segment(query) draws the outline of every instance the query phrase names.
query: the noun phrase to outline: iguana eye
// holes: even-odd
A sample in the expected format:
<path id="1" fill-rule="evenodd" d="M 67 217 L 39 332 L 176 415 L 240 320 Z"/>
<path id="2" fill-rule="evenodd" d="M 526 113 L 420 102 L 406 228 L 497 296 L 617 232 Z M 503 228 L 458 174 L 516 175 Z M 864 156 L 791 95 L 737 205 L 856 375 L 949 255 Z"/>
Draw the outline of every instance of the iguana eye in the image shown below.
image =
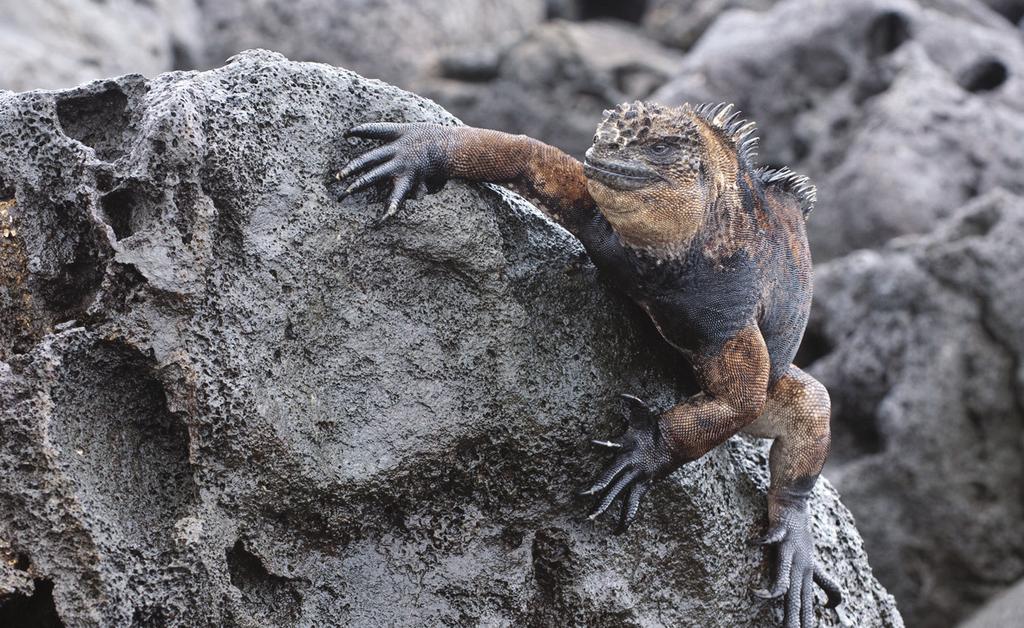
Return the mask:
<path id="1" fill-rule="evenodd" d="M 670 153 L 672 149 L 672 146 L 663 142 L 659 142 L 652 145 L 649 149 L 650 153 L 656 156 L 664 156 Z"/>

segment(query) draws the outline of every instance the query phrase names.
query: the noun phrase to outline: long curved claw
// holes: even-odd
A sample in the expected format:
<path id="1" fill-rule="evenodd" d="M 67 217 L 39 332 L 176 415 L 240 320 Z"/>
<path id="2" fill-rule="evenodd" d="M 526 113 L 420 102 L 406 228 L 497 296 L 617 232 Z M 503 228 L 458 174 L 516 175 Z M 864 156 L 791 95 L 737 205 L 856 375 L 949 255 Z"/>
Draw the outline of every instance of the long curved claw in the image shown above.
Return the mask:
<path id="1" fill-rule="evenodd" d="M 777 586 L 771 590 L 763 588 L 753 590 L 751 593 L 757 598 L 765 600 L 773 600 L 778 598 L 785 594 L 786 590 L 784 586 L 780 587 Z"/>
<path id="2" fill-rule="evenodd" d="M 758 545 L 771 545 L 782 541 L 786 534 L 786 530 L 784 526 L 780 525 L 776 525 L 771 528 L 764 536 L 753 540 L 751 544 Z"/>
<path id="3" fill-rule="evenodd" d="M 826 608 L 836 608 L 843 601 L 843 594 L 841 588 L 835 581 L 822 571 L 820 567 L 816 566 L 814 570 L 813 579 L 816 584 L 825 592 L 827 597 Z"/>
<path id="4" fill-rule="evenodd" d="M 630 464 L 630 460 L 626 457 L 621 457 L 614 462 L 600 477 L 591 488 L 581 493 L 583 495 L 593 495 L 603 490 Z"/>
<path id="5" fill-rule="evenodd" d="M 642 472 L 638 469 L 632 469 L 626 474 L 620 477 L 614 485 L 608 491 L 596 509 L 589 515 L 589 519 L 594 520 L 607 509 L 623 489 L 633 482 Z"/>
<path id="6" fill-rule="evenodd" d="M 419 199 L 427 194 L 439 191 L 448 179 L 448 152 L 447 136 L 439 125 L 414 123 L 367 123 L 355 127 L 346 132 L 345 136 L 383 141 L 387 143 L 356 157 L 337 172 L 336 179 L 340 181 L 352 176 L 358 175 L 337 197 L 339 201 L 362 189 L 388 181 L 391 185 L 391 191 L 383 210 L 376 219 L 371 220 L 371 226 L 379 226 L 392 216 L 411 198 Z"/>
<path id="7" fill-rule="evenodd" d="M 401 171 L 402 165 L 394 161 L 389 161 L 363 174 L 347 187 L 342 194 L 342 198 L 370 186 Z"/>
<path id="8" fill-rule="evenodd" d="M 593 520 L 608 509 L 615 499 L 622 495 L 622 507 L 616 532 L 622 533 L 635 521 L 642 500 L 655 480 L 667 475 L 682 463 L 673 456 L 660 432 L 659 417 L 641 399 L 624 393 L 621 397 L 623 411 L 627 424 L 626 432 L 613 440 L 592 440 L 594 445 L 618 450 L 618 455 L 591 488 L 581 494 L 590 495 L 598 493 L 611 486 L 589 518 Z"/>
<path id="9" fill-rule="evenodd" d="M 640 428 L 645 428 L 650 426 L 657 420 L 657 416 L 647 405 L 647 404 L 635 396 L 623 393 L 619 395 L 622 406 L 623 414 L 629 427 Z"/>
<path id="10" fill-rule="evenodd" d="M 790 591 L 791 577 L 794 572 L 793 565 L 794 555 L 785 544 L 779 550 L 780 555 L 775 570 L 773 585 L 765 599 L 772 599 L 780 597 Z"/>
<path id="11" fill-rule="evenodd" d="M 376 225 L 380 225 L 399 210 L 406 198 L 413 189 L 415 185 L 415 178 L 411 175 L 407 175 L 395 181 L 389 200 L 386 211 L 377 219 Z"/>
<path id="12" fill-rule="evenodd" d="M 638 513 L 641 500 L 650 488 L 651 481 L 647 480 L 634 483 L 630 488 L 627 496 L 623 503 L 622 517 L 619 529 L 620 533 L 625 531 L 634 521 Z"/>
<path id="13" fill-rule="evenodd" d="M 780 556 L 777 562 L 773 576 L 772 585 L 770 589 L 759 589 L 752 592 L 756 597 L 767 600 L 773 600 L 781 597 L 789 591 L 793 560 L 792 552 L 782 551 L 786 548 L 780 548 Z"/>
<path id="14" fill-rule="evenodd" d="M 336 179 L 339 181 L 367 168 L 387 161 L 396 155 L 395 147 L 391 144 L 379 147 L 367 152 L 352 160 L 341 170 L 336 175 Z"/>
<path id="15" fill-rule="evenodd" d="M 390 123 L 376 122 L 359 125 L 348 130 L 345 134 L 346 137 L 355 137 L 367 139 L 386 140 L 394 140 L 401 136 L 403 132 L 409 125 L 401 123 Z"/>
<path id="16" fill-rule="evenodd" d="M 842 594 L 838 585 L 822 571 L 816 563 L 814 555 L 814 543 L 806 501 L 795 504 L 787 505 L 776 522 L 762 540 L 761 544 L 777 544 L 777 560 L 772 579 L 771 589 L 752 591 L 755 596 L 765 599 L 784 597 L 785 628 L 813 628 L 818 625 L 815 613 L 815 582 L 824 590 L 828 598 L 825 608 L 835 608 L 842 600 Z"/>

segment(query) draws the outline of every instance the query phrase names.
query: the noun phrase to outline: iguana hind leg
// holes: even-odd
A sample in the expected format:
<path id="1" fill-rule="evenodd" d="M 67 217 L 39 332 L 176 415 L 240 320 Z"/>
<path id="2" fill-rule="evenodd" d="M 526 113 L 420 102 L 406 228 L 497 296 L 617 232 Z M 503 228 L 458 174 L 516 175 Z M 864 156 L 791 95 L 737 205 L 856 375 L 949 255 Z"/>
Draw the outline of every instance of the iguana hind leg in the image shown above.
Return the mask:
<path id="1" fill-rule="evenodd" d="M 605 493 L 590 517 L 595 518 L 605 511 L 618 496 L 623 496 L 620 530 L 629 526 L 636 517 L 640 502 L 654 481 L 666 476 L 683 464 L 699 458 L 760 416 L 764 407 L 769 376 L 769 360 L 766 346 L 756 325 L 750 324 L 724 343 L 716 353 L 693 360 L 702 391 L 658 415 L 637 398 L 626 395 L 627 431 L 613 441 L 593 441 L 597 444 L 617 449 L 618 454 L 592 487 L 583 494 Z"/>
<path id="2" fill-rule="evenodd" d="M 842 598 L 839 587 L 815 564 L 814 541 L 809 518 L 808 499 L 828 454 L 830 443 L 830 399 L 824 386 L 796 366 L 791 366 L 785 375 L 771 387 L 765 409 L 761 416 L 744 430 L 747 434 L 775 439 L 770 454 L 771 483 L 768 496 L 769 528 L 761 544 L 779 546 L 772 589 L 755 592 L 758 596 L 770 599 L 785 596 L 786 628 L 810 628 L 816 625 L 813 607 L 815 582 L 826 591 L 829 607 L 837 606 Z"/>

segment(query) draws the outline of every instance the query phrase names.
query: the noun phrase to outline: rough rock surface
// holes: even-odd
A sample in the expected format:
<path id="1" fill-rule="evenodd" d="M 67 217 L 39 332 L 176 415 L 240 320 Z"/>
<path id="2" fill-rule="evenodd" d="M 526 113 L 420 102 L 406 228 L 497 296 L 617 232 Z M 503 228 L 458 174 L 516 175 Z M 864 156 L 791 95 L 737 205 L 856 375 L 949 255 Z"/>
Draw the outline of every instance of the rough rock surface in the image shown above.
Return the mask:
<path id="1" fill-rule="evenodd" d="M 878 576 L 895 595 L 909 625 L 946 626 L 1024 575 L 1024 500 L 1020 499 L 1024 476 L 1024 367 L 1024 198 L 998 190 L 970 204 L 927 236 L 901 238 L 883 251 L 862 251 L 817 268 L 816 296 L 809 336 L 820 357 L 809 370 L 829 388 L 833 402 L 834 457 L 826 471 L 855 515 Z"/>
<path id="2" fill-rule="evenodd" d="M 788 165 L 812 177 L 819 188 L 820 208 L 809 225 L 813 251 L 819 261 L 862 247 L 874 247 L 899 234 L 926 232 L 972 197 L 999 186 L 1024 193 L 1024 155 L 1016 138 L 1024 137 L 1024 40 L 1013 26 L 980 3 L 961 0 L 931 0 L 920 5 L 909 0 L 789 0 L 765 12 L 731 11 L 715 22 L 686 57 L 685 66 L 677 78 L 654 94 L 654 99 L 671 104 L 682 101 L 732 101 L 761 125 L 761 160 L 767 163 Z"/>
<path id="3" fill-rule="evenodd" d="M 628 24 L 610 21 L 571 22 L 556 20 L 539 26 L 495 60 L 493 67 L 485 72 L 472 59 L 464 60 L 454 54 L 446 59 L 441 71 L 445 78 L 423 81 L 419 91 L 456 113 L 467 124 L 526 134 L 557 146 L 580 158 L 590 145 L 603 110 L 618 103 L 644 98 L 667 81 L 682 65 L 682 56 L 651 41 L 637 28 Z"/>
<path id="4" fill-rule="evenodd" d="M 614 537 L 610 521 L 585 522 L 586 501 L 572 496 L 604 459 L 584 445 L 589 437 L 619 431 L 614 394 L 631 390 L 662 406 L 681 393 L 682 364 L 658 340 L 633 307 L 607 289 L 571 240 L 520 200 L 487 187 L 456 185 L 411 206 L 382 230 L 367 228 L 377 193 L 334 201 L 330 173 L 361 147 L 338 138 L 350 126 L 367 120 L 454 120 L 434 104 L 350 72 L 257 50 L 213 71 L 108 80 L 61 92 L 0 95 L 0 307 L 0 512 L 0 620 L 58 614 L 67 625 L 641 625 L 770 626 L 782 610 L 751 598 L 749 588 L 764 581 L 761 552 L 744 542 L 763 530 L 765 447 L 737 439 L 655 488 L 634 532 Z M 851 517 L 826 481 L 815 489 L 813 515 L 821 558 L 846 589 L 845 620 L 859 626 L 902 626 L 891 598 L 873 578 Z M 823 611 L 823 627 L 840 625 L 836 613 Z"/>

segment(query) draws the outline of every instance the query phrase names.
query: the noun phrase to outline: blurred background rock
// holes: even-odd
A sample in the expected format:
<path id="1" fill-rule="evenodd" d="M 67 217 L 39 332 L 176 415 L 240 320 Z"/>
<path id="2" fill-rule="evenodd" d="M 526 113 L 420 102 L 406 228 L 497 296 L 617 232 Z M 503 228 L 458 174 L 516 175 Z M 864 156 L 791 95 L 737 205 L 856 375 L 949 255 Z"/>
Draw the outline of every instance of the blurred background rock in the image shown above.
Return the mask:
<path id="1" fill-rule="evenodd" d="M 829 386 L 834 400 L 834 451 L 827 472 L 856 516 L 879 580 L 896 596 L 908 626 L 951 626 L 979 611 L 971 626 L 992 625 L 984 618 L 1001 616 L 1022 590 L 1009 588 L 1024 576 L 1024 301 L 1024 176 L 1024 0 L 648 0 L 644 1 L 530 0 L 50 0 L 35 2 L 0 0 L 0 90 L 63 88 L 104 76 L 210 68 L 245 48 L 269 48 L 293 58 L 340 65 L 432 98 L 469 124 L 531 134 L 581 156 L 605 107 L 620 101 L 649 98 L 673 105 L 684 101 L 732 101 L 761 125 L 761 163 L 788 166 L 810 175 L 819 187 L 819 203 L 809 225 L 818 271 L 816 306 L 799 361 Z M 979 608 L 1002 593 L 995 610 Z"/>

